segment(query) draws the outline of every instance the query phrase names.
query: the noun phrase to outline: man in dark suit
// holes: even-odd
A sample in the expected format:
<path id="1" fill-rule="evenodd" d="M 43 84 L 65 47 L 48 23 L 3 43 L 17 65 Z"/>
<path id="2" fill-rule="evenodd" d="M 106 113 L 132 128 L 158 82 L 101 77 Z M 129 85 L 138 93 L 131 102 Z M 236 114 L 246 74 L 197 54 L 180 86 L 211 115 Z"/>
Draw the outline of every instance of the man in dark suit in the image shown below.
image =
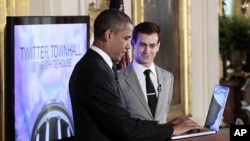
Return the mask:
<path id="1" fill-rule="evenodd" d="M 154 63 L 154 60 L 160 48 L 160 27 L 154 23 L 150 22 L 142 22 L 134 27 L 132 38 L 132 46 L 134 57 L 133 61 L 123 70 L 119 71 L 118 76 L 120 85 L 121 85 L 126 103 L 126 106 L 132 117 L 139 118 L 143 120 L 154 120 L 160 123 L 166 123 L 171 101 L 172 99 L 174 78 L 172 73 L 168 71 L 161 68 Z M 155 111 L 156 112 L 152 113 L 149 105 L 150 101 L 147 95 L 145 78 L 144 71 L 148 69 L 150 70 L 150 76 L 152 80 L 155 91 L 156 101 Z"/>
<path id="2" fill-rule="evenodd" d="M 173 135 L 181 134 L 192 129 L 200 129 L 201 127 L 191 120 L 182 118 L 175 120 L 169 124 L 159 125 L 157 122 L 137 119 L 131 117 L 129 113 L 125 108 L 125 103 L 121 99 L 121 91 L 114 72 L 112 69 L 113 62 L 120 61 L 122 56 L 130 46 L 130 41 L 133 28 L 131 19 L 125 14 L 116 10 L 107 9 L 100 13 L 95 20 L 94 25 L 94 40 L 93 44 L 84 56 L 76 65 L 72 73 L 69 84 L 69 88 L 73 112 L 75 135 L 74 139 L 78 141 L 156 141 L 164 141 L 168 139 Z"/>

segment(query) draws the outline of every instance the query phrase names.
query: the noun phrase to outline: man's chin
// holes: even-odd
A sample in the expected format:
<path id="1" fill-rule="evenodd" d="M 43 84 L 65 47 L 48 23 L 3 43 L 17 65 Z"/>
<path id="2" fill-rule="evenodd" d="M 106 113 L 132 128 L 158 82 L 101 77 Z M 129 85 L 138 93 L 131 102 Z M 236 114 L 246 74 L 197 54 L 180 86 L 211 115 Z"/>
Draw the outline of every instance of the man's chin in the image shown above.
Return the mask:
<path id="1" fill-rule="evenodd" d="M 116 63 L 120 62 L 121 60 L 121 58 L 114 58 L 112 61 Z"/>
<path id="2" fill-rule="evenodd" d="M 119 58 L 118 57 L 116 61 L 119 62 L 123 60 L 124 58 L 125 57 L 121 56 Z"/>
<path id="3" fill-rule="evenodd" d="M 117 58 L 113 58 L 113 61 L 118 62 L 125 60 L 125 56 L 124 53 L 122 54 L 118 57 Z"/>

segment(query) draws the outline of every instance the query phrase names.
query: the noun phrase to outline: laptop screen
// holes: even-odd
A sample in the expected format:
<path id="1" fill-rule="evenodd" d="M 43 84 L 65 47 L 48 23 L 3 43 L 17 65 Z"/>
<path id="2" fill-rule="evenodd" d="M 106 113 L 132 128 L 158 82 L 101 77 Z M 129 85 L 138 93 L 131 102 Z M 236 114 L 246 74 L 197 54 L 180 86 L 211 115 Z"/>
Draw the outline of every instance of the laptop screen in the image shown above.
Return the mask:
<path id="1" fill-rule="evenodd" d="M 225 106 L 227 99 L 228 94 L 229 92 L 229 88 L 224 86 L 218 85 L 216 85 L 214 89 L 213 94 L 210 105 L 209 109 L 205 123 L 205 127 L 210 129 L 214 131 L 218 131 L 220 126 L 221 120 L 223 116 L 223 111 L 224 113 Z"/>

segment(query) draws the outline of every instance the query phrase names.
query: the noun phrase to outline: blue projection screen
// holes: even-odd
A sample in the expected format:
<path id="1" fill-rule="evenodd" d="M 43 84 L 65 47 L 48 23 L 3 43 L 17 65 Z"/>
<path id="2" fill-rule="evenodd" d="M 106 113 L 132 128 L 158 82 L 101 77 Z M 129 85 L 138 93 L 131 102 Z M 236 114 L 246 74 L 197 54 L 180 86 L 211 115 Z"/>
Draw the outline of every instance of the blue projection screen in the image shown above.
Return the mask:
<path id="1" fill-rule="evenodd" d="M 13 115 L 14 122 L 15 140 L 22 141 L 46 141 L 59 139 L 74 136 L 74 131 L 73 118 L 70 99 L 69 95 L 68 84 L 71 73 L 76 63 L 87 51 L 89 44 L 89 17 L 85 16 L 66 17 L 71 20 L 64 20 L 65 17 L 26 17 L 24 20 L 19 17 L 9 17 L 11 22 L 9 26 L 13 26 L 10 29 L 11 36 L 6 36 L 6 39 L 8 39 L 5 50 L 11 50 L 5 61 L 8 63 L 12 63 L 11 70 L 9 75 L 13 75 L 10 81 L 10 87 L 14 93 L 6 102 L 13 101 L 14 111 Z M 14 20 L 19 21 L 15 24 Z M 35 23 L 30 24 L 31 21 Z M 82 18 L 86 20 L 81 20 Z"/>

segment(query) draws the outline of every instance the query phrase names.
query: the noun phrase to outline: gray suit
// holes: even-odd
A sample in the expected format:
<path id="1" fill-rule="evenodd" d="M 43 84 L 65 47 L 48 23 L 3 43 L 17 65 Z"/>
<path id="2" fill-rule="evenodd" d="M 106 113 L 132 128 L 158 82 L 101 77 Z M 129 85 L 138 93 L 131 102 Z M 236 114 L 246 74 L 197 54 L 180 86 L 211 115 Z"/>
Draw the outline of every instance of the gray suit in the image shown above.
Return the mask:
<path id="1" fill-rule="evenodd" d="M 157 66 L 154 67 L 156 67 L 156 71 L 159 83 L 161 86 L 158 91 L 160 91 L 159 95 L 158 96 L 158 101 L 155 115 L 154 119 L 151 113 L 148 105 L 144 97 L 144 95 L 141 87 L 139 83 L 139 81 L 146 81 L 144 80 L 138 80 L 135 72 L 133 67 L 131 62 L 131 64 L 127 66 L 127 68 L 118 72 L 118 76 L 119 82 L 122 88 L 123 93 L 123 97 L 125 100 L 126 104 L 126 108 L 130 113 L 132 117 L 139 118 L 143 120 L 154 120 L 159 122 L 160 123 L 166 123 L 167 115 L 169 111 L 170 105 L 172 99 L 174 78 L 172 73 L 165 70 Z"/>

